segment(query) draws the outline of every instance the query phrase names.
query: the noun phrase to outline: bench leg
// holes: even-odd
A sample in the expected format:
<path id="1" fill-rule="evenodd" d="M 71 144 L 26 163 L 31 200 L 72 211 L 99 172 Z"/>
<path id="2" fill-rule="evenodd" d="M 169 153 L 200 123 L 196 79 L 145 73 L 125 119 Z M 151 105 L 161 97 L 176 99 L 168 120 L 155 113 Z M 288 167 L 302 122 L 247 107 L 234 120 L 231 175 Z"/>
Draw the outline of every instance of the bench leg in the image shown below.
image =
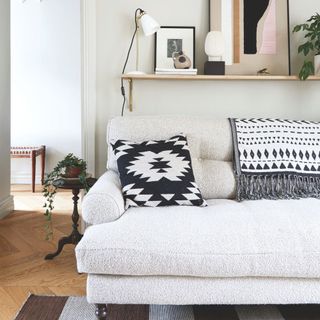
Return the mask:
<path id="1" fill-rule="evenodd" d="M 42 146 L 41 159 L 41 183 L 43 186 L 44 182 L 45 168 L 45 163 L 46 151 L 46 147 L 44 146 Z"/>
<path id="2" fill-rule="evenodd" d="M 95 304 L 96 307 L 95 314 L 98 320 L 107 320 L 107 305 L 105 304 Z"/>
<path id="3" fill-rule="evenodd" d="M 35 190 L 35 183 L 36 167 L 36 151 L 32 151 L 31 157 L 32 159 L 32 191 L 34 194 Z"/>

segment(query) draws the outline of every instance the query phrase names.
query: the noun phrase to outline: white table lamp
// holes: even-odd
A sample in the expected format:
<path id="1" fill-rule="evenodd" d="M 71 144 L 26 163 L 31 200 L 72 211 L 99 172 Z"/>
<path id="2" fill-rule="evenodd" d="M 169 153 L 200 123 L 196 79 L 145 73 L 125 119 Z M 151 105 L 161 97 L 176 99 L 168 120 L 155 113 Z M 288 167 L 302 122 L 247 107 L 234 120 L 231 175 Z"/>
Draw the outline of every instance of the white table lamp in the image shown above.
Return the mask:
<path id="1" fill-rule="evenodd" d="M 205 45 L 205 51 L 208 56 L 208 61 L 205 63 L 204 70 L 205 75 L 225 75 L 225 61 L 224 63 L 225 47 L 226 47 L 223 33 L 219 31 L 212 31 L 207 34 Z"/>
<path id="2" fill-rule="evenodd" d="M 225 54 L 225 42 L 224 37 L 222 32 L 218 31 L 213 31 L 209 32 L 206 38 L 205 45 L 205 51 L 208 56 L 208 60 L 211 61 L 222 61 Z"/>

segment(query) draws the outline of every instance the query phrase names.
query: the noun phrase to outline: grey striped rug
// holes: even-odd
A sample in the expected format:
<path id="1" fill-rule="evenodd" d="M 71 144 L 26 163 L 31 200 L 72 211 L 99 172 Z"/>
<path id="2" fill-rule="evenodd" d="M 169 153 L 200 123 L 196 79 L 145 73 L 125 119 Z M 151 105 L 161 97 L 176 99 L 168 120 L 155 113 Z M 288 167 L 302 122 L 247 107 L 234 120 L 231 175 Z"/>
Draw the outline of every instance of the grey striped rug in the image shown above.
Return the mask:
<path id="1" fill-rule="evenodd" d="M 108 320 L 320 320 L 320 305 L 278 306 L 194 306 L 134 305 L 110 305 L 108 310 L 109 314 Z M 95 307 L 87 303 L 85 297 L 53 297 L 37 296 L 31 295 L 26 302 L 17 316 L 15 320 L 96 320 L 94 313 Z"/>

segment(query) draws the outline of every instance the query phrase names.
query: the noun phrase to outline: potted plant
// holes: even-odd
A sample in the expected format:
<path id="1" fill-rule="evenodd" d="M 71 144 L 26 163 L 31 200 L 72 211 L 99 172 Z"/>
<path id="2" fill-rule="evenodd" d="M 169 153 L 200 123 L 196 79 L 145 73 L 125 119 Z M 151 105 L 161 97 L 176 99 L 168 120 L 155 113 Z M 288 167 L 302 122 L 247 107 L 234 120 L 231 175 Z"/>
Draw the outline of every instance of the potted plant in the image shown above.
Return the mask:
<path id="1" fill-rule="evenodd" d="M 84 186 L 88 192 L 88 187 L 86 178 L 88 173 L 86 172 L 87 166 L 86 162 L 82 159 L 81 159 L 70 153 L 64 159 L 57 163 L 55 167 L 46 177 L 44 184 L 43 191 L 43 195 L 45 198 L 44 208 L 45 210 L 44 214 L 46 219 L 46 239 L 49 240 L 52 235 L 52 229 L 51 224 L 52 212 L 54 208 L 53 203 L 56 192 L 56 188 L 53 184 L 54 181 L 61 178 L 78 178 Z"/>
<path id="2" fill-rule="evenodd" d="M 307 41 L 303 44 L 298 47 L 298 53 L 302 53 L 305 57 L 311 52 L 315 52 L 314 62 L 309 60 L 305 60 L 301 70 L 298 77 L 302 80 L 306 80 L 309 76 L 315 73 L 318 73 L 320 69 L 320 15 L 317 13 L 308 19 L 306 23 L 295 26 L 293 32 L 299 32 L 301 31 L 306 33 L 304 37 Z"/>

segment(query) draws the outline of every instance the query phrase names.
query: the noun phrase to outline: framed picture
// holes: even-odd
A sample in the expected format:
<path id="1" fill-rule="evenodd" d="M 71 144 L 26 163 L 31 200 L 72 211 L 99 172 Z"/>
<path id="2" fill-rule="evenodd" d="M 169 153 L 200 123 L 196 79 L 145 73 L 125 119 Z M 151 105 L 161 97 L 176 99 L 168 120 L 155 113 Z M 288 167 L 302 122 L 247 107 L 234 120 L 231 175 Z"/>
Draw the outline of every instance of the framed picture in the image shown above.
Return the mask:
<path id="1" fill-rule="evenodd" d="M 255 74 L 262 69 L 267 68 L 269 73 L 275 75 L 287 75 L 291 73 L 290 62 L 290 41 L 289 18 L 289 11 L 288 0 L 259 0 L 254 1 L 250 0 L 209 0 L 210 6 L 210 30 L 215 31 L 222 31 L 224 35 L 226 47 L 224 59 L 226 63 L 226 73 L 231 74 Z"/>
<path id="2" fill-rule="evenodd" d="M 155 40 L 155 69 L 174 69 L 173 56 L 175 52 L 183 51 L 185 55 L 186 55 L 190 58 L 193 68 L 195 68 L 195 27 L 184 27 L 164 26 L 156 33 Z"/>

